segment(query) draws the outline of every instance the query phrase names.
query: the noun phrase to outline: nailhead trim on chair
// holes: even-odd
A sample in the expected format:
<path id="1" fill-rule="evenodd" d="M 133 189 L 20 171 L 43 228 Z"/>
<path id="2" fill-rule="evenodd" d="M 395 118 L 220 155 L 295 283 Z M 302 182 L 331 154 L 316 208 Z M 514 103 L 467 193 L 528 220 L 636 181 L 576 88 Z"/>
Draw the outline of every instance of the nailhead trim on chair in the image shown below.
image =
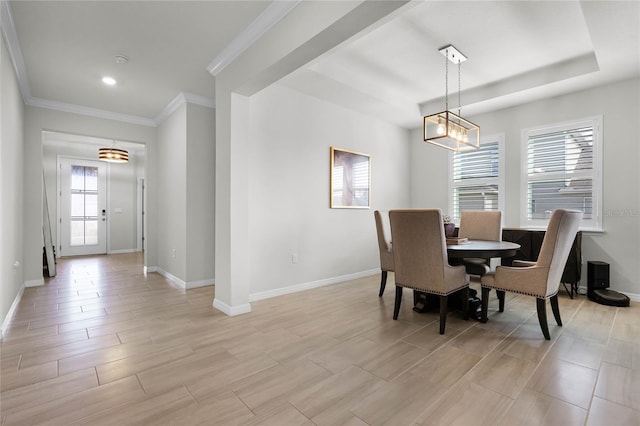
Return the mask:
<path id="1" fill-rule="evenodd" d="M 430 290 L 426 290 L 422 288 L 415 287 L 407 285 L 396 283 L 395 285 L 400 287 L 412 289 L 418 291 L 425 292 L 430 294 L 434 294 L 442 296 L 447 296 L 458 291 L 467 287 L 468 287 L 468 283 L 458 288 L 454 289 L 447 293 L 434 291 Z"/>
<path id="2" fill-rule="evenodd" d="M 546 296 L 522 291 L 516 291 L 512 289 L 506 289 L 497 287 L 493 287 L 484 285 L 481 285 L 482 288 L 486 288 L 493 289 L 499 291 L 504 291 L 509 292 L 526 295 L 538 298 L 541 298 L 548 299 L 552 297 L 558 293 L 558 291 L 552 294 Z"/>

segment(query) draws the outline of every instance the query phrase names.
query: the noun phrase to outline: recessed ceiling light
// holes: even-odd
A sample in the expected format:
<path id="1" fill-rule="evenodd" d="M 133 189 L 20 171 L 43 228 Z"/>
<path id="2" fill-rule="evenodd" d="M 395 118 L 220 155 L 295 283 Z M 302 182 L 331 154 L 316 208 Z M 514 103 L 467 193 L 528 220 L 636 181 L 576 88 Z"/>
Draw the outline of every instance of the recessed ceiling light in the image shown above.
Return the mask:
<path id="1" fill-rule="evenodd" d="M 102 78 L 102 81 L 104 84 L 112 86 L 116 84 L 116 80 L 114 78 L 107 76 L 106 76 Z"/>

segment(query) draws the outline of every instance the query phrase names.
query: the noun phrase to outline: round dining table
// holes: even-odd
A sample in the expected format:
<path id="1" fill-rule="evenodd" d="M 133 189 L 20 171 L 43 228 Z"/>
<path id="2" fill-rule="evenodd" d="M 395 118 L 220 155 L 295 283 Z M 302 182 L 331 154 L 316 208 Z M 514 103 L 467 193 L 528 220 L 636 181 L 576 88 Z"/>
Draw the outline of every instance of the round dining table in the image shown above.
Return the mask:
<path id="1" fill-rule="evenodd" d="M 456 259 L 463 258 L 481 258 L 488 259 L 493 258 L 514 257 L 520 248 L 520 245 L 516 243 L 505 241 L 468 240 L 464 243 L 454 244 L 447 244 L 448 257 Z"/>

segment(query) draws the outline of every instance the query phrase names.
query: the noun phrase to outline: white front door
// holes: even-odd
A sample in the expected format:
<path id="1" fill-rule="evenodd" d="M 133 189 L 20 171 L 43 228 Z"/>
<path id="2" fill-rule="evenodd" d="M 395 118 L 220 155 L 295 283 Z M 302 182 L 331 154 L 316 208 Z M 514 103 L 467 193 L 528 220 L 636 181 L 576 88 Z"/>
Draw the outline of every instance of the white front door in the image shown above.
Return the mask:
<path id="1" fill-rule="evenodd" d="M 60 199 L 59 242 L 60 256 L 68 256 L 98 254 L 103 254 L 107 253 L 106 234 L 106 227 L 107 213 L 106 198 L 107 166 L 105 162 L 65 158 L 60 158 L 59 172 L 60 192 L 59 190 Z"/>

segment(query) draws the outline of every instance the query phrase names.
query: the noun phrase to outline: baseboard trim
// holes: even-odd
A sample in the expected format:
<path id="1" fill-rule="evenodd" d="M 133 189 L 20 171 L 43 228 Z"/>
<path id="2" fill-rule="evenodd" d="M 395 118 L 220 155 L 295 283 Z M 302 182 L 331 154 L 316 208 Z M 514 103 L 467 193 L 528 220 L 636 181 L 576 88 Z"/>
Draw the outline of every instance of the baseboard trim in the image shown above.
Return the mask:
<path id="1" fill-rule="evenodd" d="M 157 266 L 144 266 L 143 269 L 144 274 L 155 272 L 159 271 Z"/>
<path id="2" fill-rule="evenodd" d="M 249 296 L 249 302 L 253 302 L 283 295 L 339 283 L 360 278 L 371 276 L 379 273 L 379 269 L 373 269 L 329 278 L 290 286 L 251 294 Z M 251 307 L 250 303 L 232 307 L 216 298 L 214 298 L 213 307 L 230 316 L 238 315 L 251 312 Z"/>
<path id="3" fill-rule="evenodd" d="M 24 287 L 36 287 L 43 286 L 45 285 L 44 278 L 39 278 L 41 279 L 27 281 L 24 283 Z"/>
<path id="4" fill-rule="evenodd" d="M 249 294 L 249 301 L 252 302 L 297 292 L 325 286 L 374 275 L 380 272 L 379 268 L 355 273 L 343 275 L 315 281 L 293 285 L 291 286 L 255 293 Z"/>
<path id="5" fill-rule="evenodd" d="M 251 306 L 249 302 L 245 304 L 236 306 L 231 306 L 223 302 L 216 298 L 215 297 L 212 306 L 217 309 L 229 316 L 234 316 L 252 312 L 251 311 Z"/>
<path id="6" fill-rule="evenodd" d="M 215 285 L 215 280 L 212 278 L 203 280 L 191 281 L 187 282 L 160 268 L 156 267 L 149 267 L 151 268 L 146 268 L 146 272 L 156 272 L 168 279 L 175 284 L 187 290 L 202 287 Z"/>
<path id="7" fill-rule="evenodd" d="M 200 280 L 196 281 L 192 281 L 186 282 L 186 289 L 191 289 L 209 286 L 213 286 L 215 285 L 215 281 L 212 277 L 211 279 Z"/>
<path id="8" fill-rule="evenodd" d="M 13 318 L 18 305 L 23 295 L 24 291 L 26 287 L 26 283 L 21 286 L 19 291 L 11 305 L 0 327 L 0 340 L 2 340 L 6 330 Z"/>
<path id="9" fill-rule="evenodd" d="M 186 282 L 170 273 L 158 267 L 155 271 L 169 280 L 173 283 L 181 287 L 186 289 Z"/>
<path id="10" fill-rule="evenodd" d="M 110 254 L 124 254 L 137 252 L 142 251 L 135 248 L 131 249 L 127 249 L 111 250 L 107 253 Z"/>
<path id="11" fill-rule="evenodd" d="M 628 296 L 632 301 L 636 302 L 640 302 L 640 294 L 625 292 L 620 292 Z"/>

